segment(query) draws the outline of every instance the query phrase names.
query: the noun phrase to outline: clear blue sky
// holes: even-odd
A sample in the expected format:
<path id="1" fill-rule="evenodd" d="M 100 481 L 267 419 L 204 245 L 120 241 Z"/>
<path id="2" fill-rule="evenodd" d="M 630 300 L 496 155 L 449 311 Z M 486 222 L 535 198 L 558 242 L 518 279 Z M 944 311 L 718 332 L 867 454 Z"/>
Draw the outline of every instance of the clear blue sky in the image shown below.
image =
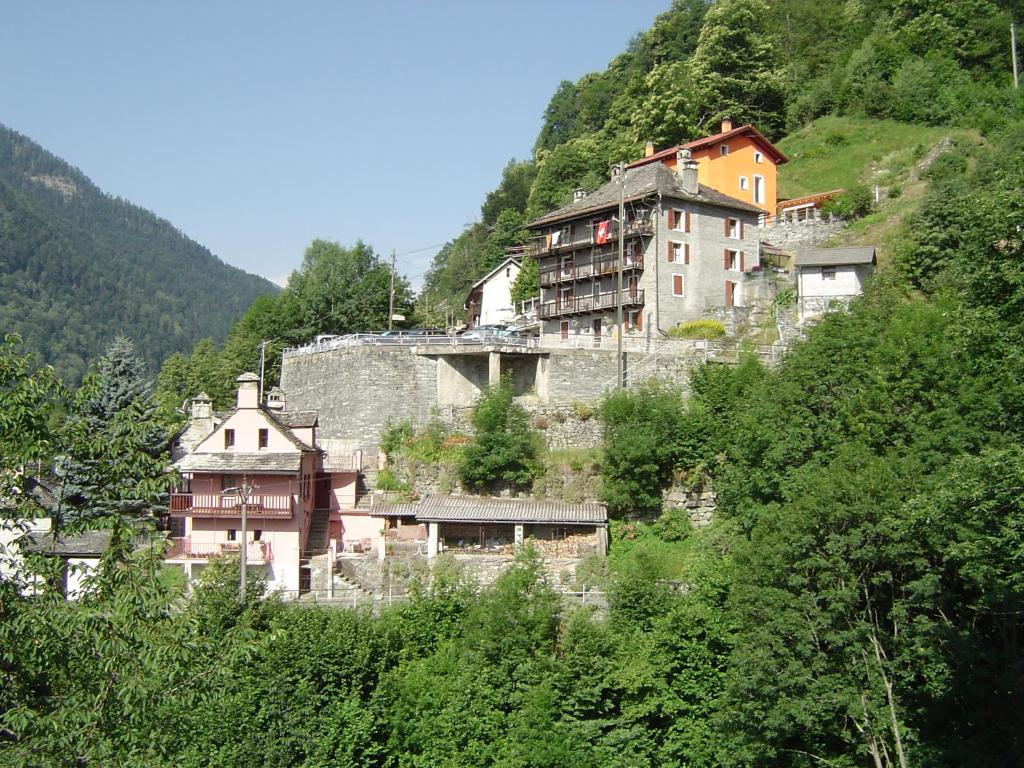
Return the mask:
<path id="1" fill-rule="evenodd" d="M 380 253 L 420 249 L 450 239 L 479 215 L 479 206 L 509 159 L 528 157 L 548 100 L 559 82 L 602 68 L 671 4 L 669 0 L 540 0 L 503 3 L 467 0 L 336 2 L 148 2 L 8 2 L 0 5 L 0 121 L 78 167 L 102 189 L 154 211 L 231 264 L 281 282 L 300 263 L 304 247 L 316 236 L 350 243 L 361 237 Z M 416 283 L 436 249 L 399 256 L 399 269 Z"/>

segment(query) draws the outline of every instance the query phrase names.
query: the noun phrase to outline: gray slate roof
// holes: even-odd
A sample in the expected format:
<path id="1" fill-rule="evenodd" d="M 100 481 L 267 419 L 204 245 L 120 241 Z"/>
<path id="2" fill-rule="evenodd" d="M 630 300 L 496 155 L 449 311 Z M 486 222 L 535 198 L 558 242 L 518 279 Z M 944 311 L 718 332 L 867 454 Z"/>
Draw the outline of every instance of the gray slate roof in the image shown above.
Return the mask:
<path id="1" fill-rule="evenodd" d="M 870 246 L 865 247 L 827 248 L 799 250 L 794 264 L 799 267 L 860 265 L 858 264 L 874 264 L 876 259 L 876 249 Z"/>
<path id="2" fill-rule="evenodd" d="M 181 472 L 222 472 L 233 473 L 244 472 L 277 473 L 281 472 L 296 473 L 300 470 L 301 453 L 270 453 L 266 452 L 252 453 L 226 451 L 214 453 L 195 453 L 184 456 L 173 465 Z"/>
<path id="3" fill-rule="evenodd" d="M 681 188 L 678 175 L 659 161 L 636 168 L 626 170 L 624 195 L 627 202 L 659 193 L 666 197 L 720 206 L 760 214 L 764 212 L 761 208 L 731 197 L 704 185 L 699 185 L 697 194 L 687 193 Z M 528 226 L 532 228 L 563 219 L 572 218 L 618 205 L 620 192 L 618 181 L 613 179 L 582 199 L 553 211 L 531 222 Z"/>
<path id="4" fill-rule="evenodd" d="M 316 426 L 318 419 L 318 411 L 278 411 L 266 408 L 264 410 L 271 415 L 273 419 L 283 426 L 290 428 L 306 428 Z"/>
<path id="5" fill-rule="evenodd" d="M 415 502 L 397 503 L 386 503 L 375 504 L 371 509 L 372 516 L 384 516 L 413 517 L 417 516 L 419 509 L 419 503 Z"/>
<path id="6" fill-rule="evenodd" d="M 419 521 L 432 522 L 493 522 L 516 523 L 541 523 L 605 525 L 608 519 L 606 507 L 596 503 L 569 504 L 555 501 L 539 501 L 522 499 L 462 496 L 427 495 L 417 504 L 416 516 Z"/>
<path id="7" fill-rule="evenodd" d="M 66 557 L 73 556 L 85 557 L 90 556 L 99 557 L 109 546 L 112 533 L 108 530 L 96 530 L 73 534 L 67 534 L 55 536 L 52 532 L 40 532 L 27 536 L 23 545 L 26 551 Z"/>

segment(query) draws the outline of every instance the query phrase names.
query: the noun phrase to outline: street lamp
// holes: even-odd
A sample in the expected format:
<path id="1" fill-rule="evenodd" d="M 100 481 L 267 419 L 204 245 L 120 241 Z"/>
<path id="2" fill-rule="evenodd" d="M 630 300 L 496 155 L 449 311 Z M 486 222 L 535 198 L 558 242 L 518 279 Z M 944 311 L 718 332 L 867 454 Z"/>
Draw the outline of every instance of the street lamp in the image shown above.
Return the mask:
<path id="1" fill-rule="evenodd" d="M 221 496 L 234 495 L 241 498 L 241 535 L 240 558 L 240 575 L 239 598 L 240 603 L 244 604 L 246 600 L 247 545 L 247 510 L 251 494 L 256 489 L 247 482 L 247 478 L 243 476 L 242 485 L 222 489 Z"/>

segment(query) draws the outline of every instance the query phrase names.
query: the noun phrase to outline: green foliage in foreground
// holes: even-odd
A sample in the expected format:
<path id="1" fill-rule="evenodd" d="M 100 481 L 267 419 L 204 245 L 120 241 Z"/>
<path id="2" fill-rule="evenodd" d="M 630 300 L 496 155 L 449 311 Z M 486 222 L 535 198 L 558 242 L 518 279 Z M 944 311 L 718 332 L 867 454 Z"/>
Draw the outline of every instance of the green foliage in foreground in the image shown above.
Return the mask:
<path id="1" fill-rule="evenodd" d="M 725 326 L 718 320 L 704 318 L 696 320 L 682 322 L 667 331 L 669 337 L 687 339 L 715 339 L 723 337 L 726 332 Z"/>
<path id="2" fill-rule="evenodd" d="M 463 484 L 467 489 L 477 492 L 494 489 L 501 486 L 528 490 L 539 469 L 537 458 L 540 447 L 540 437 L 530 429 L 528 416 L 522 406 L 515 402 L 511 382 L 504 379 L 500 385 L 486 389 L 476 401 L 472 418 L 474 433 L 472 441 L 463 448 L 459 471 Z"/>

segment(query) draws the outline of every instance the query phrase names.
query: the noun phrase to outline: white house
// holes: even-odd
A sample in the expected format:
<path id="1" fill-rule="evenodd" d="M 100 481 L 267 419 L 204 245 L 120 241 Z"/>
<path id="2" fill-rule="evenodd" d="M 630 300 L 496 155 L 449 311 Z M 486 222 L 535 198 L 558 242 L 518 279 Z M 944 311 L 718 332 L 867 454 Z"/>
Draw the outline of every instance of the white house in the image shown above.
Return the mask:
<path id="1" fill-rule="evenodd" d="M 836 305 L 844 306 L 854 297 L 862 293 L 865 284 L 872 274 L 876 263 L 876 249 L 870 246 L 860 247 L 809 249 L 797 252 L 795 263 L 799 301 L 799 311 L 800 319 L 821 314 Z"/>
<path id="2" fill-rule="evenodd" d="M 493 270 L 472 286 L 464 306 L 467 311 L 467 325 L 474 328 L 483 325 L 498 325 L 510 322 L 516 313 L 511 297 L 512 286 L 521 269 L 521 260 L 511 255 Z"/>

